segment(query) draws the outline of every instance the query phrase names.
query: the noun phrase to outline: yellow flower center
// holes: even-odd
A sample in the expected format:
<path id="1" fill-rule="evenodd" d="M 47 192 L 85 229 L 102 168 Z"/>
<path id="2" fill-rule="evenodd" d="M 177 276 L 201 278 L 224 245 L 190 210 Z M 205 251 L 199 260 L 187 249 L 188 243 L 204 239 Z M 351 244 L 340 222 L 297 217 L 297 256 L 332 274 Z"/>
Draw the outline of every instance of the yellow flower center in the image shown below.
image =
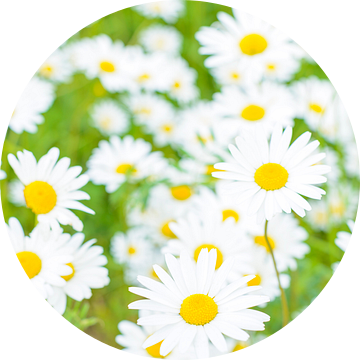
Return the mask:
<path id="1" fill-rule="evenodd" d="M 242 52 L 247 55 L 251 56 L 259 54 L 265 51 L 268 45 L 267 41 L 264 37 L 258 34 L 248 34 L 250 35 L 246 35 L 240 42 L 239 45 Z"/>
<path id="2" fill-rule="evenodd" d="M 103 129 L 108 130 L 110 128 L 111 124 L 111 119 L 109 118 L 103 118 L 102 120 L 101 118 L 100 125 Z"/>
<path id="3" fill-rule="evenodd" d="M 263 189 L 267 191 L 271 191 L 280 189 L 286 185 L 289 176 L 288 172 L 284 167 L 279 164 L 275 163 L 266 163 L 259 167 L 256 171 L 254 177 L 256 183 Z"/>
<path id="4" fill-rule="evenodd" d="M 346 209 L 345 204 L 340 202 L 340 203 L 331 204 L 330 207 L 330 212 L 334 215 L 343 216 L 345 213 Z"/>
<path id="5" fill-rule="evenodd" d="M 141 83 L 148 81 L 151 77 L 149 74 L 145 73 L 141 75 L 137 78 L 137 80 L 140 84 Z"/>
<path id="6" fill-rule="evenodd" d="M 72 273 L 68 275 L 64 276 L 62 276 L 63 279 L 67 281 L 68 281 L 73 278 L 73 277 L 75 274 L 75 269 L 72 263 L 68 263 L 65 265 L 67 265 L 72 269 Z"/>
<path id="7" fill-rule="evenodd" d="M 146 115 L 150 116 L 152 112 L 152 109 L 147 107 L 140 107 L 142 108 L 135 109 L 134 112 L 135 114 L 139 114 Z"/>
<path id="8" fill-rule="evenodd" d="M 326 224 L 328 220 L 328 217 L 326 212 L 324 211 L 318 211 L 315 215 L 315 223 L 318 224 Z"/>
<path id="9" fill-rule="evenodd" d="M 173 131 L 173 126 L 170 124 L 166 124 L 162 126 L 161 129 L 165 132 L 169 133 Z"/>
<path id="10" fill-rule="evenodd" d="M 265 236 L 255 236 L 254 239 L 255 244 L 265 247 L 266 251 L 270 252 L 270 250 L 268 246 L 266 241 Z M 269 243 L 273 251 L 275 249 L 276 245 L 275 246 L 275 241 L 269 236 L 267 236 Z"/>
<path id="11" fill-rule="evenodd" d="M 23 251 L 18 253 L 17 252 L 17 257 L 21 265 L 29 278 L 31 279 L 33 278 L 40 273 L 42 266 L 42 262 L 38 255 L 32 252 L 28 251 Z"/>
<path id="12" fill-rule="evenodd" d="M 315 103 L 310 103 L 309 105 L 309 109 L 319 114 L 324 113 L 325 109 L 324 109 L 319 105 Z"/>
<path id="13" fill-rule="evenodd" d="M 176 81 L 173 85 L 173 88 L 178 89 L 182 86 L 181 85 L 180 81 Z"/>
<path id="14" fill-rule="evenodd" d="M 256 274 L 255 277 L 256 278 L 254 278 L 247 283 L 249 287 L 250 286 L 259 286 L 261 284 L 261 280 L 262 280 L 260 275 Z"/>
<path id="15" fill-rule="evenodd" d="M 276 67 L 276 65 L 271 63 L 266 65 L 268 71 L 269 69 L 270 72 L 275 71 Z"/>
<path id="16" fill-rule="evenodd" d="M 241 113 L 241 117 L 249 121 L 257 121 L 262 119 L 265 115 L 265 109 L 257 105 L 249 105 L 243 109 Z"/>
<path id="17" fill-rule="evenodd" d="M 223 218 L 223 222 L 224 221 L 229 218 L 232 217 L 235 219 L 235 222 L 238 222 L 240 217 L 238 213 L 234 210 L 230 209 L 226 209 L 222 211 Z"/>
<path id="18" fill-rule="evenodd" d="M 42 76 L 46 77 L 50 77 L 53 72 L 53 68 L 49 65 L 43 65 L 45 66 L 41 67 L 39 71 Z"/>
<path id="19" fill-rule="evenodd" d="M 164 356 L 160 355 L 160 350 L 161 344 L 162 344 L 164 340 L 162 340 L 162 341 L 147 348 L 146 349 L 147 353 L 152 357 L 155 358 L 159 358 L 163 359 L 167 357 L 170 353 L 168 355 Z"/>
<path id="20" fill-rule="evenodd" d="M 186 200 L 190 198 L 192 194 L 192 189 L 187 185 L 180 185 L 178 186 L 172 187 L 170 190 L 173 197 L 178 200 L 182 201 Z"/>
<path id="21" fill-rule="evenodd" d="M 247 347 L 248 345 L 244 342 L 238 342 L 233 349 L 232 352 L 238 351 L 243 349 Z"/>
<path id="22" fill-rule="evenodd" d="M 115 71 L 115 67 L 114 64 L 108 61 L 102 61 L 100 64 L 100 69 L 105 72 L 113 72 Z"/>
<path id="23" fill-rule="evenodd" d="M 206 249 L 209 251 L 213 249 L 216 249 L 217 253 L 217 258 L 216 262 L 215 269 L 217 269 L 222 265 L 223 261 L 223 255 L 219 249 L 219 248 L 211 244 L 203 244 L 201 245 L 195 249 L 194 256 L 195 261 L 197 261 L 199 256 L 202 249 Z"/>
<path id="24" fill-rule="evenodd" d="M 136 248 L 132 247 L 134 246 L 129 246 L 128 250 L 128 254 L 130 255 L 134 255 L 137 251 Z"/>
<path id="25" fill-rule="evenodd" d="M 204 325 L 211 322 L 215 318 L 218 313 L 218 306 L 212 298 L 207 295 L 201 294 L 193 294 L 184 299 L 181 306 L 180 310 L 180 314 L 185 321 L 187 323 L 191 325 Z"/>
<path id="26" fill-rule="evenodd" d="M 238 80 L 240 78 L 240 74 L 236 72 L 232 72 L 230 75 L 230 77 L 234 80 Z"/>
<path id="27" fill-rule="evenodd" d="M 124 174 L 136 172 L 136 170 L 132 164 L 124 163 L 125 164 L 120 164 L 116 169 L 116 173 L 120 174 Z"/>
<path id="28" fill-rule="evenodd" d="M 164 236 L 171 238 L 176 238 L 176 236 L 172 231 L 169 226 L 169 223 L 174 221 L 172 220 L 167 221 L 161 228 L 161 231 Z"/>
<path id="29" fill-rule="evenodd" d="M 46 214 L 50 212 L 55 206 L 57 201 L 57 195 L 55 191 L 51 185 L 46 182 L 42 181 L 35 181 L 25 186 L 24 190 L 24 194 L 26 205 L 36 214 Z"/>

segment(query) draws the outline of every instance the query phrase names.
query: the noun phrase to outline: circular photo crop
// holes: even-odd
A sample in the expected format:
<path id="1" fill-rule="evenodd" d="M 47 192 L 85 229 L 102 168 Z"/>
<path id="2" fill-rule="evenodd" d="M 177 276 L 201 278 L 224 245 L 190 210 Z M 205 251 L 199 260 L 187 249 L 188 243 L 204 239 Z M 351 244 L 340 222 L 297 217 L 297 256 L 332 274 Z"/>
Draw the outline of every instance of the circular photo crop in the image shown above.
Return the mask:
<path id="1" fill-rule="evenodd" d="M 74 325 L 94 338 L 119 349 L 147 357 L 192 359 L 211 357 L 240 350 L 274 334 L 301 313 L 318 295 L 330 279 L 343 255 L 351 236 L 359 198 L 359 163 L 354 135 L 344 107 L 329 79 L 309 55 L 283 33 L 263 21 L 240 10 L 205 2 L 174 0 L 149 3 L 113 13 L 82 29 L 56 50 L 40 67 L 25 89 L 12 115 L 2 153 L 1 192 L 3 211 L 14 250 L 26 274 L 47 303 Z"/>

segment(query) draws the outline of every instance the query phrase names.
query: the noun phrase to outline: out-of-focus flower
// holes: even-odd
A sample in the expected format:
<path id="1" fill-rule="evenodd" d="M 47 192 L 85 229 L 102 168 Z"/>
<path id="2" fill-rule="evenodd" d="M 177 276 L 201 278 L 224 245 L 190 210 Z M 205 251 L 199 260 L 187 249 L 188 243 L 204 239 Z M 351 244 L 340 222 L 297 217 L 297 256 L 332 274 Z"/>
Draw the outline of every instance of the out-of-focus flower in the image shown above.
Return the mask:
<path id="1" fill-rule="evenodd" d="M 41 114 L 47 111 L 53 103 L 55 95 L 54 92 L 54 85 L 37 77 L 33 77 L 23 92 L 16 106 L 9 123 L 9 128 L 16 133 L 20 134 L 24 131 L 31 133 L 37 133 L 37 125 L 42 124 L 45 118 Z"/>
<path id="2" fill-rule="evenodd" d="M 120 135 L 127 131 L 129 126 L 129 120 L 126 114 L 119 106 L 116 101 L 109 99 L 96 103 L 91 110 L 90 114 L 92 121 L 93 126 L 97 128 L 103 135 Z"/>
<path id="3" fill-rule="evenodd" d="M 341 249 L 341 250 L 346 251 L 347 248 L 350 241 L 354 226 L 354 224 L 355 224 L 353 220 L 349 220 L 347 223 L 348 226 L 351 232 L 341 231 L 337 233 L 337 237 L 335 240 L 336 245 Z"/>
<path id="4" fill-rule="evenodd" d="M 123 182 L 128 181 L 138 181 L 152 175 L 160 174 L 162 169 L 167 165 L 165 160 L 160 152 L 151 152 L 151 144 L 141 139 L 135 139 L 129 134 L 122 139 L 115 135 L 110 137 L 109 141 L 103 140 L 99 142 L 99 147 L 94 150 L 87 163 L 89 177 L 92 182 L 97 185 L 105 185 L 105 190 L 110 193 L 118 189 Z"/>
<path id="5" fill-rule="evenodd" d="M 134 7 L 134 10 L 145 17 L 150 19 L 155 18 L 159 18 L 163 19 L 166 23 L 175 23 L 179 17 L 183 14 L 185 9 L 183 0 L 172 0 L 170 1 L 158 1 L 140 5 Z"/>
<path id="6" fill-rule="evenodd" d="M 150 26 L 144 30 L 140 33 L 139 40 L 140 44 L 144 47 L 146 51 L 151 52 L 163 52 L 170 55 L 178 55 L 181 49 L 182 43 L 182 35 L 176 28 L 172 26 L 168 26 L 160 24 L 155 24 Z"/>

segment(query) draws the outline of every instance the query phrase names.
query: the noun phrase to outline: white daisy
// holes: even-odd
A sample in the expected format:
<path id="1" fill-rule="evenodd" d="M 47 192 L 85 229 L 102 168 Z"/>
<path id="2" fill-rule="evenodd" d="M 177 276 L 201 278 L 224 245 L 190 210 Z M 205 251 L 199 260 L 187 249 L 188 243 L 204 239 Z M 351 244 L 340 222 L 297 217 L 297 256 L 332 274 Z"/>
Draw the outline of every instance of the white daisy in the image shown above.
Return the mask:
<path id="1" fill-rule="evenodd" d="M 197 98 L 199 94 L 199 90 L 195 84 L 197 77 L 197 73 L 194 69 L 190 68 L 188 64 L 183 58 L 177 58 L 171 61 L 171 71 L 169 75 L 170 89 L 168 93 L 171 98 L 175 100 L 181 104 L 189 103 Z"/>
<path id="2" fill-rule="evenodd" d="M 68 60 L 67 53 L 62 49 L 57 49 L 41 66 L 38 70 L 39 76 L 56 83 L 65 83 L 70 81 L 73 70 L 71 64 Z"/>
<path id="3" fill-rule="evenodd" d="M 62 229 L 52 230 L 40 224 L 31 232 L 29 236 L 25 236 L 23 229 L 20 223 L 17 219 L 12 217 L 9 221 L 8 229 L 10 238 L 18 259 L 26 274 L 40 293 L 45 298 L 52 294 L 52 290 L 51 285 L 57 286 L 61 286 L 65 284 L 63 277 L 71 274 L 71 269 L 67 264 L 71 262 L 73 258 L 71 254 L 58 247 L 58 245 L 64 238 L 66 239 L 71 235 L 62 234 Z"/>
<path id="4" fill-rule="evenodd" d="M 117 102 L 111 99 L 106 99 L 94 105 L 90 112 L 91 117 L 93 126 L 97 128 L 103 135 L 111 135 L 115 134 L 120 135 L 127 131 L 129 126 L 129 120 L 125 112 L 119 107 Z"/>
<path id="5" fill-rule="evenodd" d="M 354 176 L 358 178 L 360 177 L 359 168 L 359 157 L 356 142 L 354 141 L 347 141 L 343 143 L 344 149 L 344 158 L 345 156 L 344 164 L 346 171 L 350 176 Z"/>
<path id="6" fill-rule="evenodd" d="M 142 90 L 153 92 L 155 91 L 164 92 L 170 88 L 170 83 L 171 67 L 169 62 L 171 62 L 168 56 L 159 52 L 145 54 L 141 48 L 137 46 L 127 47 L 127 51 L 131 54 L 132 68 L 129 72 L 130 81 L 131 81 L 129 90 L 136 93 Z"/>
<path id="7" fill-rule="evenodd" d="M 105 89 L 111 92 L 126 90 L 129 88 L 129 71 L 131 70 L 132 66 L 131 52 L 125 48 L 122 42 L 118 40 L 114 42 L 106 34 L 102 34 L 90 39 L 82 40 L 81 45 L 77 47 L 75 55 L 74 55 L 77 67 L 84 72 L 87 78 L 92 79 L 98 77 Z"/>
<path id="8" fill-rule="evenodd" d="M 277 297 L 280 296 L 280 292 L 277 277 L 272 259 L 266 255 L 263 251 L 259 251 L 256 248 L 253 252 L 253 263 L 252 261 L 254 278 L 248 282 L 248 286 L 261 286 L 261 290 L 253 294 L 260 293 L 269 296 L 271 302 Z M 290 284 L 290 276 L 287 274 L 280 274 L 280 281 L 283 289 L 288 288 Z M 242 271 L 238 271 L 241 276 L 246 276 L 247 274 Z M 236 269 L 236 263 L 235 266 Z"/>
<path id="9" fill-rule="evenodd" d="M 245 271 L 251 271 L 251 241 L 245 234 L 239 226 L 237 226 L 233 217 L 228 218 L 224 222 L 222 213 L 214 211 L 210 207 L 200 216 L 195 213 L 189 212 L 186 217 L 177 219 L 176 222 L 170 222 L 169 227 L 177 238 L 169 240 L 162 249 L 163 254 L 170 253 L 177 256 L 185 250 L 196 262 L 202 249 L 215 249 L 217 252 L 217 260 L 215 268 L 217 269 L 230 257 L 235 257 L 236 263 Z"/>
<path id="10" fill-rule="evenodd" d="M 277 52 L 290 53 L 295 55 L 298 51 L 296 46 L 281 32 L 265 22 L 246 13 L 233 9 L 234 17 L 224 12 L 219 12 L 217 16 L 220 22 L 219 26 L 203 27 L 197 32 L 195 36 L 202 46 L 199 51 L 202 54 L 211 56 L 205 60 L 205 66 L 210 67 L 214 67 L 235 61 L 246 61 L 251 66 L 259 62 L 264 63 L 272 53 Z"/>
<path id="11" fill-rule="evenodd" d="M 154 123 L 170 121 L 174 118 L 175 115 L 173 107 L 170 102 L 169 102 L 162 97 L 156 94 L 150 93 L 139 93 L 137 94 L 133 94 L 123 100 L 125 104 L 134 117 L 134 122 L 139 125 L 145 125 L 146 129 L 150 129 L 154 126 Z"/>
<path id="12" fill-rule="evenodd" d="M 186 354 L 180 354 L 179 351 L 173 351 L 164 357 L 160 355 L 160 347 L 162 342 L 149 347 L 145 349 L 142 346 L 146 339 L 159 329 L 159 326 L 140 326 L 134 323 L 127 320 L 124 320 L 118 323 L 118 328 L 122 335 L 116 335 L 115 341 L 120 345 L 124 347 L 123 351 L 129 352 L 135 354 L 147 357 L 158 358 L 179 358 L 179 355 L 183 359 L 194 359 L 194 351 L 192 347 Z M 139 315 L 140 317 L 150 315 L 154 313 L 148 311 L 140 310 Z"/>
<path id="13" fill-rule="evenodd" d="M 24 195 L 26 204 L 32 211 L 36 215 L 39 222 L 50 225 L 51 228 L 59 227 L 59 223 L 63 225 L 71 225 L 75 230 L 80 231 L 83 229 L 83 223 L 70 209 L 80 210 L 92 214 L 95 212 L 84 205 L 77 200 L 87 200 L 90 198 L 88 194 L 79 189 L 88 183 L 88 176 L 84 174 L 79 176 L 82 170 L 81 166 L 70 167 L 70 159 L 66 157 L 58 160 L 60 152 L 58 148 L 52 148 L 46 155 L 42 156 L 38 162 L 32 153 L 26 150 L 17 152 L 18 159 L 12 154 L 8 154 L 8 161 L 21 182 L 25 186 L 24 191 Z"/>
<path id="14" fill-rule="evenodd" d="M 308 238 L 308 234 L 304 228 L 300 227 L 297 220 L 290 215 L 282 214 L 278 214 L 269 222 L 268 229 L 268 239 L 273 251 L 274 255 L 279 271 L 283 271 L 287 269 L 295 270 L 297 267 L 296 259 L 301 259 L 310 251 L 310 247 L 304 242 Z M 260 224 L 259 226 L 249 229 L 249 234 L 252 238 L 257 249 L 267 254 L 270 262 L 270 252 L 264 236 L 264 224 Z"/>
<path id="15" fill-rule="evenodd" d="M 92 295 L 91 289 L 97 289 L 102 288 L 108 284 L 110 280 L 108 276 L 108 270 L 103 266 L 107 264 L 107 259 L 103 254 L 103 248 L 100 246 L 94 246 L 95 238 L 84 243 L 85 235 L 82 233 L 77 233 L 70 238 L 65 238 L 62 242 L 60 246 L 72 255 L 73 259 L 67 264 L 71 269 L 71 273 L 62 277 L 66 282 L 61 286 L 53 286 L 53 294 L 48 297 L 48 302 L 61 314 L 65 313 L 67 296 L 77 301 L 81 301 L 84 299 L 90 299 Z"/>
<path id="16" fill-rule="evenodd" d="M 37 133 L 37 125 L 42 124 L 45 118 L 41 114 L 47 111 L 53 103 L 55 96 L 55 90 L 54 85 L 44 80 L 34 77 L 33 77 L 26 87 L 17 103 L 9 124 L 9 128 L 16 133 L 20 134 L 24 131 L 31 133 Z"/>
<path id="17" fill-rule="evenodd" d="M 126 180 L 131 181 L 138 181 L 152 175 L 156 175 L 161 174 L 162 169 L 166 166 L 166 162 L 161 152 L 151 152 L 151 144 L 140 138 L 135 140 L 132 136 L 128 135 L 122 139 L 115 135 L 110 137 L 109 141 L 103 140 L 99 142 L 99 147 L 94 150 L 87 163 L 89 177 L 92 182 L 97 185 L 105 185 L 105 190 L 109 193 L 113 192 L 119 188 Z"/>
<path id="18" fill-rule="evenodd" d="M 150 26 L 141 32 L 139 36 L 139 40 L 140 44 L 144 47 L 146 51 L 151 52 L 163 52 L 170 55 L 178 55 L 181 49 L 183 39 L 181 34 L 176 28 L 172 26 L 168 26 L 160 24 L 155 24 Z"/>
<path id="19" fill-rule="evenodd" d="M 21 181 L 17 179 L 14 179 L 8 183 L 8 198 L 10 202 L 17 206 L 26 206 L 26 203 L 24 195 L 24 188 L 25 188 Z"/>
<path id="20" fill-rule="evenodd" d="M 293 120 L 297 114 L 293 107 L 294 99 L 290 91 L 284 86 L 269 82 L 265 82 L 257 86 L 248 87 L 245 94 L 239 87 L 232 86 L 224 87 L 221 93 L 214 94 L 215 110 L 219 116 L 223 117 L 226 122 L 227 126 L 231 126 L 235 133 L 243 130 L 250 129 L 259 124 L 262 124 L 267 134 L 270 134 L 276 125 L 278 124 L 284 127 L 293 125 Z"/>
<path id="21" fill-rule="evenodd" d="M 209 339 L 216 348 L 223 353 L 227 351 L 227 346 L 223 334 L 238 340 L 246 341 L 250 336 L 243 330 L 251 330 L 255 331 L 264 330 L 263 322 L 269 320 L 269 316 L 261 312 L 247 309 L 269 301 L 268 297 L 259 295 L 244 295 L 259 289 L 258 287 L 242 287 L 254 277 L 248 276 L 241 279 L 224 287 L 227 276 L 231 270 L 234 263 L 234 258 L 229 258 L 215 273 L 216 253 L 214 249 L 209 252 L 203 248 L 196 264 L 185 251 L 181 254 L 178 260 L 170 254 L 166 254 L 165 259 L 171 276 L 159 266 L 154 265 L 154 270 L 162 282 L 155 281 L 148 278 L 139 276 L 138 281 L 147 288 L 128 288 L 131 292 L 149 299 L 136 301 L 129 305 L 129 309 L 143 309 L 155 311 L 161 313 L 144 317 L 138 318 L 138 324 L 143 326 L 152 325 L 162 325 L 162 327 L 147 339 L 143 345 L 145 349 L 162 341 L 160 348 L 160 355 L 165 356 L 173 350 L 177 345 L 180 352 L 185 353 L 193 343 L 197 358 L 209 358 Z"/>
<path id="22" fill-rule="evenodd" d="M 349 220 L 347 223 L 348 226 L 351 232 L 341 231 L 337 233 L 337 237 L 335 240 L 336 245 L 341 249 L 341 250 L 346 251 L 347 248 L 350 241 L 353 230 L 355 224 L 353 220 Z"/>
<path id="23" fill-rule="evenodd" d="M 309 201 L 310 205 L 312 209 L 308 214 L 306 218 L 307 222 L 311 225 L 314 230 L 326 230 L 329 224 L 330 218 L 330 216 L 327 202 L 325 201 Z"/>
<path id="24" fill-rule="evenodd" d="M 132 263 L 136 265 L 141 265 L 148 256 L 152 249 L 152 245 L 148 239 L 148 234 L 145 228 L 140 227 L 136 227 L 129 230 L 125 233 L 117 232 L 111 240 L 111 252 L 116 262 L 120 264 L 125 264 Z"/>
<path id="25" fill-rule="evenodd" d="M 323 175 L 331 170 L 327 165 L 315 165 L 327 155 L 323 154 L 310 155 L 319 145 L 319 141 L 314 141 L 308 144 L 311 136 L 311 132 L 305 132 L 290 145 L 292 134 L 292 127 L 287 127 L 283 133 L 282 127 L 276 127 L 272 134 L 270 142 L 266 139 L 265 133 L 261 127 L 257 127 L 253 132 L 245 132 L 235 139 L 237 146 L 229 145 L 229 149 L 238 164 L 220 163 L 213 165 L 217 169 L 226 171 L 214 172 L 212 176 L 223 179 L 234 180 L 231 184 L 226 185 L 227 192 L 234 194 L 234 199 L 239 202 L 249 200 L 248 212 L 250 216 L 258 212 L 258 220 L 265 219 L 270 220 L 275 214 L 283 211 L 289 214 L 292 210 L 300 216 L 305 216 L 305 210 L 311 210 L 310 205 L 301 195 L 320 200 L 325 191 L 313 185 L 324 183 L 327 179 Z"/>
<path id="26" fill-rule="evenodd" d="M 153 18 L 159 18 L 163 19 L 166 23 L 175 23 L 179 17 L 183 15 L 185 8 L 183 0 L 172 0 L 170 1 L 158 1 L 145 4 L 139 5 L 133 8 L 135 10 L 139 13 L 145 17 L 152 19 Z"/>

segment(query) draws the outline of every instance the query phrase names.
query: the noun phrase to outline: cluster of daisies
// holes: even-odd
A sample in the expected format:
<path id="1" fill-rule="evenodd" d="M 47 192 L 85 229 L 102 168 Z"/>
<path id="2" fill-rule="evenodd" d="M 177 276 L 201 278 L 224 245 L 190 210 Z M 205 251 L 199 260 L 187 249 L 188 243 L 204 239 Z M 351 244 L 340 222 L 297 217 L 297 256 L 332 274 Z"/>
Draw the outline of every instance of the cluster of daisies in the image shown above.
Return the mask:
<path id="1" fill-rule="evenodd" d="M 98 79 L 94 91 L 94 101 L 88 109 L 89 125 L 98 130 L 98 143 L 87 156 L 85 174 L 81 166 L 70 167 L 70 158 L 59 158 L 61 152 L 55 146 L 38 160 L 27 149 L 8 156 L 8 162 L 19 179 L 9 182 L 8 199 L 17 206 L 25 206 L 33 212 L 36 226 L 27 236 L 15 217 L 9 219 L 9 234 L 18 258 L 27 275 L 48 302 L 61 313 L 65 312 L 67 296 L 79 302 L 92 296 L 91 290 L 105 287 L 110 281 L 102 246 L 95 245 L 95 239 L 84 242 L 83 223 L 72 210 L 85 212 L 90 217 L 95 212 L 79 202 L 91 198 L 81 188 L 90 182 L 111 196 L 127 191 L 125 225 L 109 239 L 109 250 L 114 261 L 124 269 L 124 282 L 130 286 L 129 291 L 143 298 L 128 305 L 131 312 L 138 311 L 138 324 L 127 320 L 120 321 L 116 342 L 129 352 L 152 357 L 204 358 L 241 349 L 262 338 L 256 332 L 251 339 L 247 331 L 262 331 L 270 317 L 262 311 L 249 309 L 256 306 L 263 309 L 290 285 L 289 271 L 298 269 L 298 263 L 311 249 L 305 224 L 317 231 L 324 231 L 330 224 L 340 224 L 355 217 L 358 191 L 347 178 L 358 180 L 359 174 L 356 147 L 349 121 L 340 99 L 329 81 L 311 77 L 293 81 L 303 61 L 312 62 L 301 48 L 273 27 L 240 11 L 217 13 L 218 22 L 197 31 L 192 41 L 200 46 L 199 53 L 206 56 L 204 64 L 218 89 L 210 100 L 202 100 L 197 73 L 181 55 L 184 51 L 182 33 L 176 29 L 177 19 L 186 14 L 186 3 L 180 0 L 171 0 L 137 6 L 132 10 L 153 21 L 146 27 L 142 27 L 129 44 L 102 34 L 66 43 L 46 60 L 25 90 L 11 118 L 9 128 L 15 133 L 36 133 L 55 99 L 58 85 L 72 82 L 75 75 L 82 74 L 90 81 Z M 343 251 L 346 247 L 351 233 L 342 231 L 335 242 Z M 70 226 L 77 232 L 72 235 L 65 233 L 62 226 Z"/>
<path id="2" fill-rule="evenodd" d="M 26 206 L 34 215 L 34 222 L 37 226 L 26 236 L 20 222 L 16 217 L 10 217 L 8 227 L 9 233 L 16 255 L 26 274 L 45 299 L 61 314 L 65 312 L 67 304 L 67 296 L 79 302 L 92 296 L 91 289 L 101 288 L 109 284 L 108 270 L 103 266 L 107 264 L 107 259 L 103 254 L 103 248 L 95 245 L 95 239 L 84 242 L 86 236 L 81 232 L 83 228 L 83 223 L 70 209 L 76 209 L 91 214 L 95 212 L 78 201 L 90 199 L 88 194 L 80 190 L 88 181 L 88 176 L 84 174 L 80 175 L 82 168 L 78 166 L 70 167 L 70 159 L 66 157 L 59 159 L 60 150 L 54 147 L 37 161 L 33 154 L 27 150 L 17 152 L 17 157 L 12 154 L 8 154 L 8 160 L 23 188 L 18 196 L 22 195 Z M 71 235 L 64 232 L 60 225 L 70 225 L 77 233 Z"/>

